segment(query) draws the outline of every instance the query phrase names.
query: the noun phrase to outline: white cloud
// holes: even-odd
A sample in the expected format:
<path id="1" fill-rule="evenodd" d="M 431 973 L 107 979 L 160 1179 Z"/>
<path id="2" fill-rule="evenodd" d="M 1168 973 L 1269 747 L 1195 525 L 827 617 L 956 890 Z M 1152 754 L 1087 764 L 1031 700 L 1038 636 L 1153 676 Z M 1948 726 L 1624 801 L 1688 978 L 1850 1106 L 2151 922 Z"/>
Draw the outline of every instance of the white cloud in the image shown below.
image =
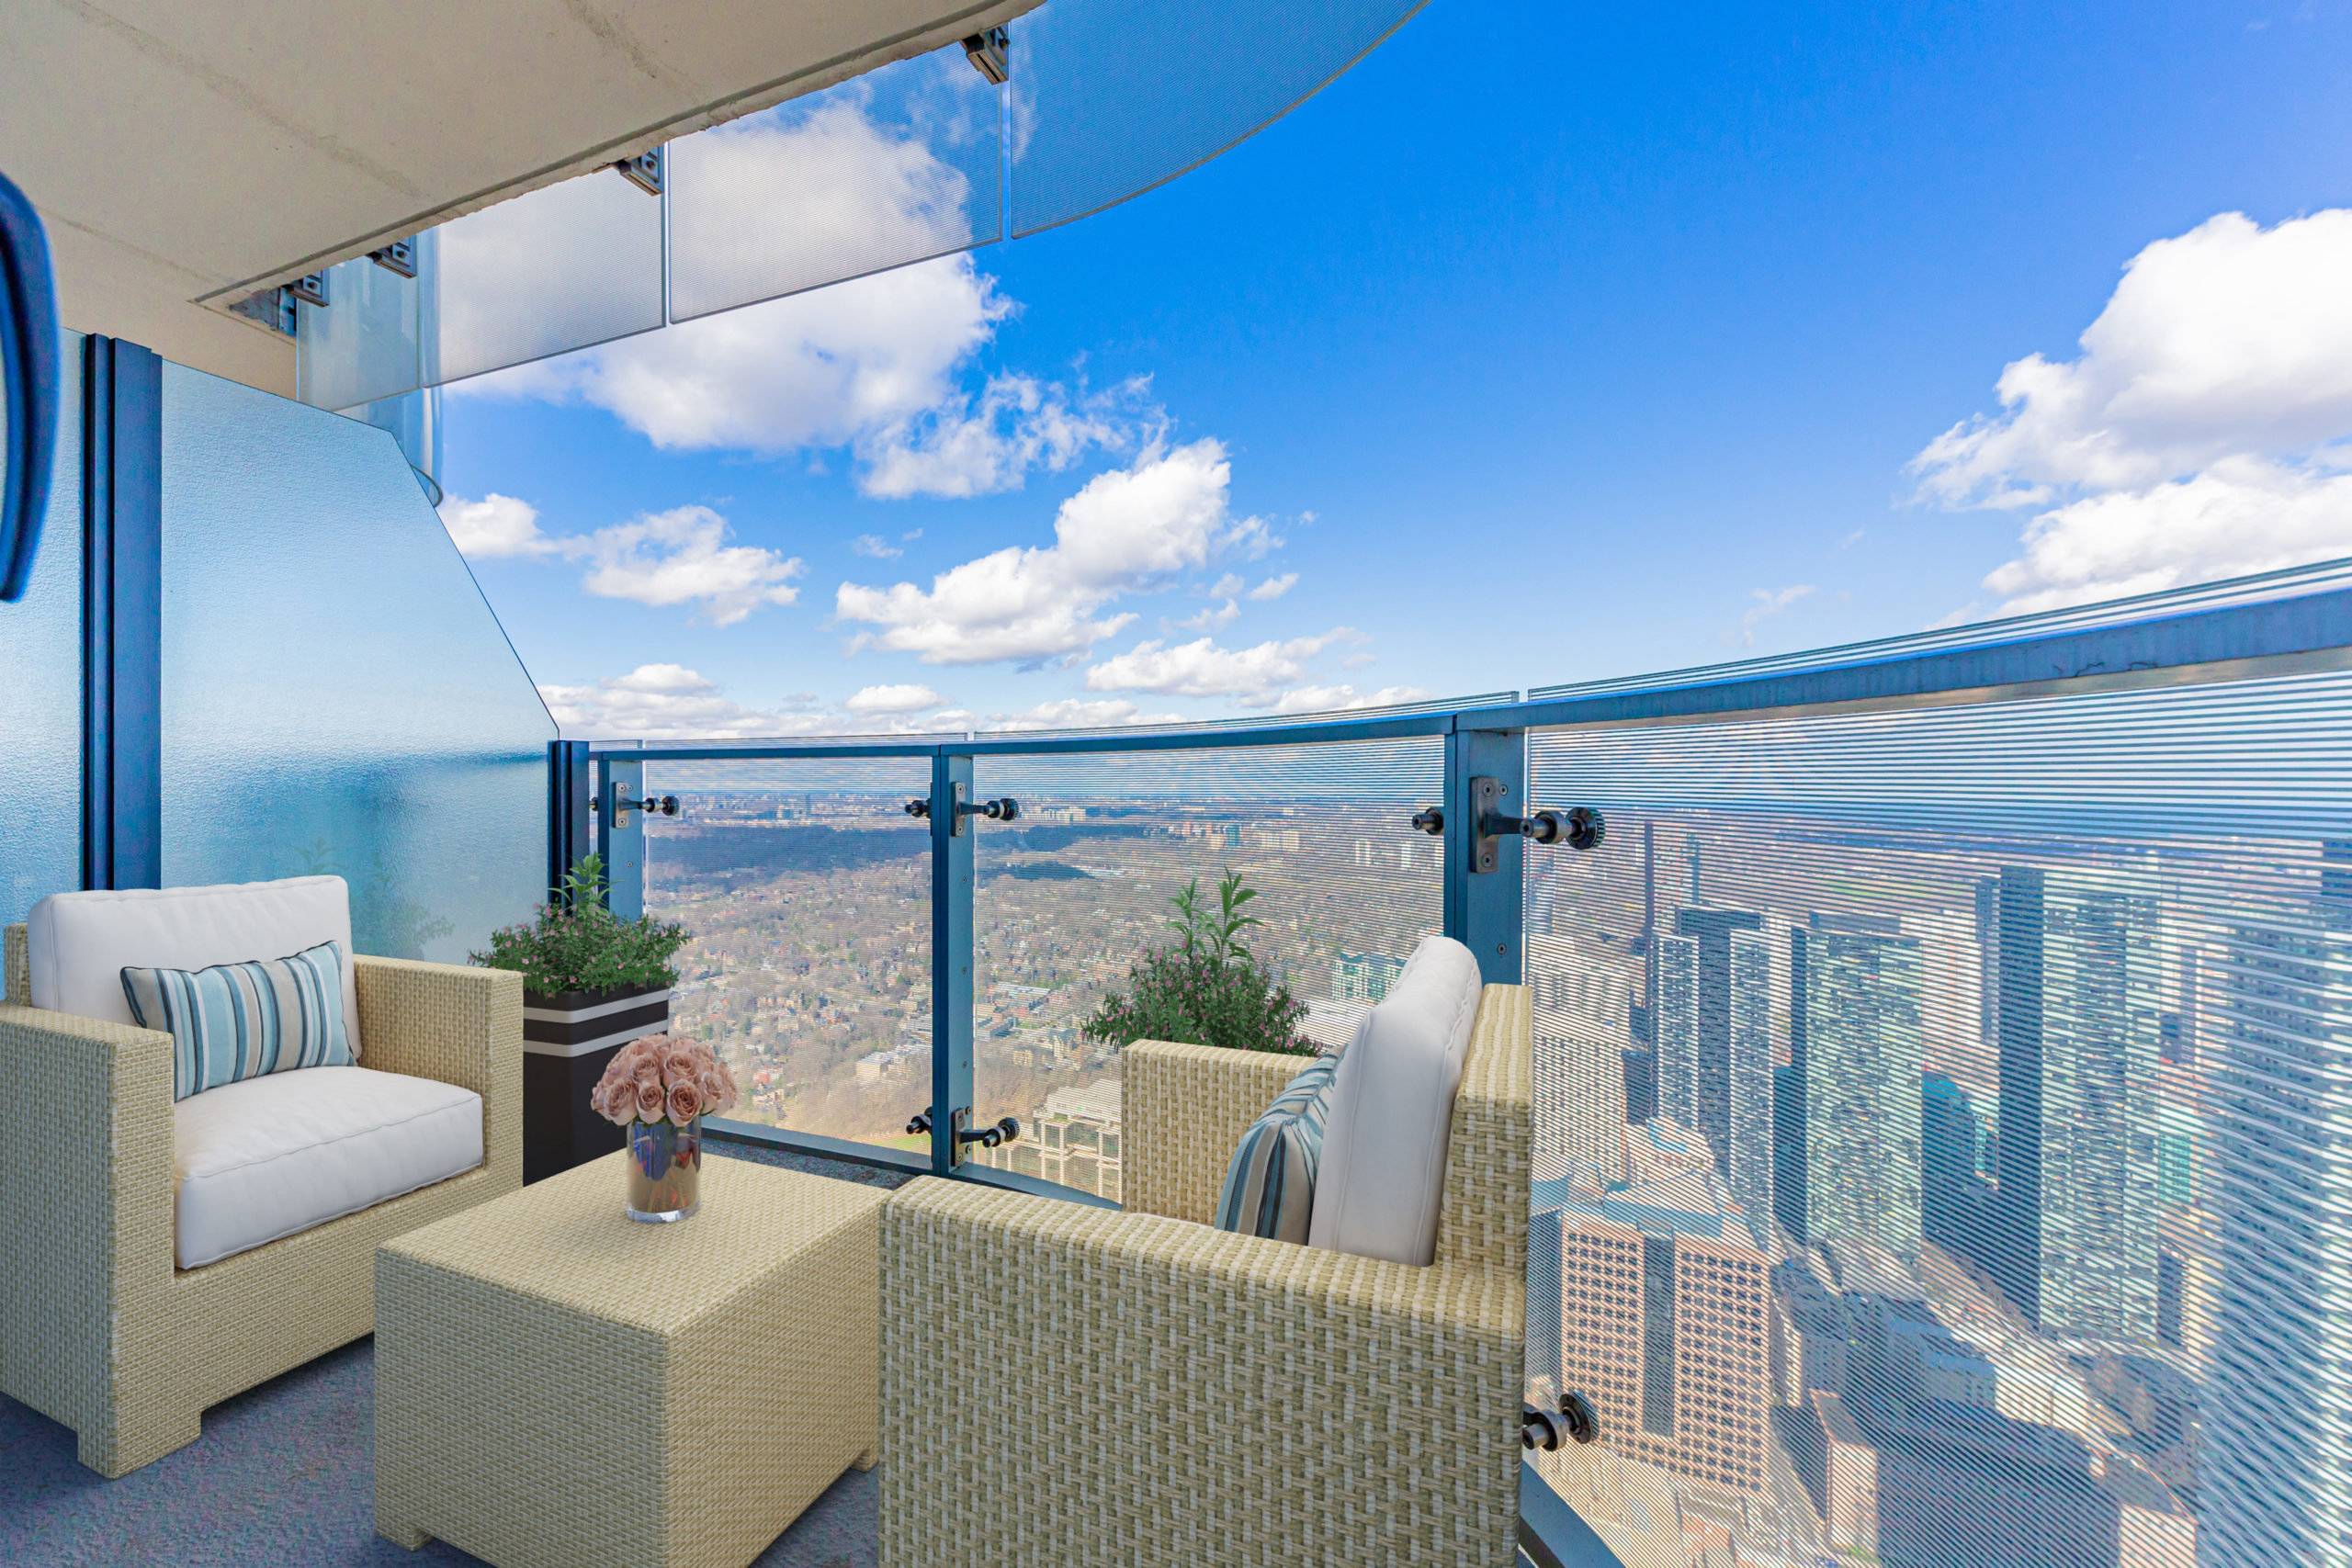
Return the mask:
<path id="1" fill-rule="evenodd" d="M 851 547 L 854 552 L 859 555 L 880 559 L 896 558 L 904 553 L 902 548 L 889 544 L 877 536 L 865 535 L 853 539 Z"/>
<path id="2" fill-rule="evenodd" d="M 2003 412 L 1955 424 L 1912 460 L 1921 499 L 1948 507 L 2042 508 L 2025 529 L 2023 553 L 1984 580 L 2008 614 L 2054 607 L 2350 554 L 2352 547 L 2352 209 L 2329 209 L 2265 230 L 2240 213 L 2221 214 L 2183 235 L 2153 243 L 2137 254 L 2071 361 L 2052 362 L 2037 353 L 2007 367 L 1997 385 Z"/>
<path id="3" fill-rule="evenodd" d="M 1174 714 L 1146 714 L 1133 702 L 1123 699 L 1091 700 L 1080 698 L 1066 698 L 1043 703 L 1021 714 L 990 716 L 989 729 L 1016 730 L 1093 728 L 1138 724 L 1182 723 L 1182 716 Z"/>
<path id="4" fill-rule="evenodd" d="M 1039 661 L 1080 654 L 1133 622 L 1133 613 L 1103 614 L 1119 595 L 1150 589 L 1228 550 L 1251 548 L 1266 537 L 1259 519 L 1233 520 L 1227 510 L 1231 468 L 1221 443 L 1206 438 L 1171 449 L 1153 442 L 1128 467 L 1097 475 L 1058 508 L 1055 545 L 1042 548 L 1010 547 L 934 576 L 929 592 L 904 581 L 886 590 L 843 582 L 835 595 L 839 618 L 882 628 L 856 635 L 849 647 L 917 653 L 926 664 L 963 664 L 1004 660 Z"/>
<path id="5" fill-rule="evenodd" d="M 852 712 L 863 714 L 899 714 L 918 712 L 939 707 L 946 699 L 927 686 L 920 684 L 889 684 L 865 687 L 847 698 L 842 705 Z"/>
<path id="6" fill-rule="evenodd" d="M 735 625 L 764 604 L 788 605 L 797 598 L 797 591 L 787 584 L 805 569 L 803 562 L 758 547 L 727 545 L 728 524 L 710 507 L 691 505 L 639 516 L 563 543 L 564 555 L 590 562 L 582 585 L 590 593 L 662 607 L 697 603 L 715 626 Z"/>
<path id="7" fill-rule="evenodd" d="M 559 543 L 539 531 L 537 509 L 526 502 L 493 491 L 478 501 L 448 495 L 439 506 L 439 514 L 454 543 L 469 559 L 545 556 L 559 549 Z"/>
<path id="8" fill-rule="evenodd" d="M 1241 612 L 1238 602 L 1228 598 L 1222 605 L 1205 608 L 1194 615 L 1174 622 L 1174 626 L 1188 629 L 1208 631 L 1219 629 L 1238 619 Z"/>
<path id="9" fill-rule="evenodd" d="M 674 662 L 641 665 L 628 674 L 576 686 L 543 685 L 538 688 L 565 737 L 572 739 L 677 739 L 765 737 L 811 733 L 824 728 L 823 718 L 808 713 L 787 714 L 752 710 L 719 695 L 717 683 Z"/>
<path id="10" fill-rule="evenodd" d="M 1299 581 L 1299 573 L 1292 572 L 1281 576 L 1269 578 L 1249 591 L 1247 597 L 1253 602 L 1271 602 L 1279 599 Z"/>
<path id="11" fill-rule="evenodd" d="M 1235 696 L 1250 706 L 1272 706 L 1281 699 L 1281 688 L 1306 677 L 1308 660 L 1336 642 L 1357 638 L 1362 635 L 1343 626 L 1317 637 L 1267 642 L 1235 650 L 1219 647 L 1210 637 L 1170 648 L 1159 640 L 1145 642 L 1087 670 L 1087 687 L 1099 691 L 1130 690 L 1192 697 Z"/>
<path id="12" fill-rule="evenodd" d="M 1211 598 L 1233 598 L 1242 594 L 1246 586 L 1246 580 L 1238 574 L 1228 572 L 1221 576 L 1208 592 Z"/>
<path id="13" fill-rule="evenodd" d="M 1761 622 L 1783 612 L 1799 600 L 1815 592 L 1814 585 L 1794 585 L 1775 590 L 1759 588 L 1749 591 L 1754 603 L 1737 625 L 1724 633 L 1723 640 L 1727 644 L 1753 646 L 1755 627 Z"/>
<path id="14" fill-rule="evenodd" d="M 1369 694 L 1360 694 L 1353 685 L 1342 683 L 1329 686 L 1306 685 L 1283 693 L 1272 707 L 1276 714 L 1303 714 L 1376 708 L 1427 701 L 1432 694 L 1421 688 L 1401 685 L 1383 688 Z"/>
<path id="15" fill-rule="evenodd" d="M 890 499 L 917 495 L 967 497 L 1019 488 L 1031 468 L 1062 471 L 1091 447 L 1123 449 L 1136 440 L 1137 423 L 1127 415 L 1127 406 L 1141 401 L 1147 382 L 1139 378 L 1102 394 L 1077 392 L 1025 376 L 1001 373 L 989 378 L 976 403 L 961 395 L 860 436 L 856 448 L 865 466 L 860 487 L 868 494 Z"/>

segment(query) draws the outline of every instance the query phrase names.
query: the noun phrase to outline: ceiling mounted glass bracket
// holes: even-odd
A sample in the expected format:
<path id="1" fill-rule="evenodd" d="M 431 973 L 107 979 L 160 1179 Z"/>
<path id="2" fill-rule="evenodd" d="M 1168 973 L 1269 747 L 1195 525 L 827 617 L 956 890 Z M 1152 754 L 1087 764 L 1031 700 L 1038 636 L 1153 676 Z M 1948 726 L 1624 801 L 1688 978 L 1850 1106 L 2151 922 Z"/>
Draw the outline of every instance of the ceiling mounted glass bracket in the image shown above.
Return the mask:
<path id="1" fill-rule="evenodd" d="M 368 260 L 403 278 L 415 279 L 418 269 L 416 239 L 413 236 L 393 242 L 368 254 Z"/>
<path id="2" fill-rule="evenodd" d="M 968 59 L 975 68 L 991 85 L 1002 85 L 1009 81 L 1009 28 L 1001 25 L 966 38 L 962 41 Z"/>
<path id="3" fill-rule="evenodd" d="M 662 195 L 664 186 L 664 173 L 663 148 L 658 146 L 632 157 L 615 162 L 611 167 L 632 184 L 649 195 L 659 197 Z"/>

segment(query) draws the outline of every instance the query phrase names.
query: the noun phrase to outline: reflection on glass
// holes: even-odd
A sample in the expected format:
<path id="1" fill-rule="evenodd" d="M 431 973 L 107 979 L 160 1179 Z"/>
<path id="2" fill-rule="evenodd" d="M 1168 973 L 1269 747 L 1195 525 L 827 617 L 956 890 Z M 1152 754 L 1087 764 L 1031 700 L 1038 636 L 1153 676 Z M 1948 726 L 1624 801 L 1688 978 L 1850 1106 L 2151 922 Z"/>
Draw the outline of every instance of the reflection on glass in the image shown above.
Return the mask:
<path id="1" fill-rule="evenodd" d="M 957 46 L 895 64 L 669 144 L 672 319 L 684 320 L 991 243 L 1001 236 L 1001 90 L 985 82 Z"/>
<path id="2" fill-rule="evenodd" d="M 424 380 L 434 386 L 655 328 L 662 324 L 662 202 L 612 170 L 600 170 L 502 202 L 419 235 Z"/>
<path id="3" fill-rule="evenodd" d="M 1148 949 L 1173 942 L 1171 897 L 1195 879 L 1207 894 L 1226 870 L 1238 871 L 1261 896 L 1247 907 L 1265 922 L 1244 936 L 1257 959 L 1309 1008 L 1301 1032 L 1327 1050 L 1343 1044 L 1421 936 L 1442 924 L 1440 844 L 1408 828 L 1411 812 L 1436 795 L 1442 761 L 1435 739 L 1316 747 L 1066 757 L 980 757 L 976 762 L 976 795 L 1012 795 L 1023 803 L 1018 825 L 982 825 L 975 848 L 975 1085 L 978 1121 L 1017 1116 L 1023 1137 L 979 1157 L 994 1165 L 1118 1201 L 1123 1184 L 1119 1041 L 1087 1040 L 1082 1026 Z"/>
<path id="4" fill-rule="evenodd" d="M 413 391 L 422 384 L 419 334 L 419 283 L 362 257 L 326 269 L 327 306 L 306 303 L 297 304 L 298 399 L 308 405 L 339 411 Z"/>
<path id="5" fill-rule="evenodd" d="M 648 763 L 648 789 L 680 796 L 680 816 L 647 821 L 645 901 L 649 914 L 688 926 L 671 1029 L 710 1043 L 734 1070 L 744 1095 L 732 1119 L 896 1147 L 927 1151 L 929 1140 L 906 1134 L 906 1122 L 931 1101 L 932 1012 L 929 829 L 903 814 L 905 801 L 929 793 L 929 761 L 922 759 L 834 762 Z"/>
<path id="6" fill-rule="evenodd" d="M 361 423 L 168 363 L 164 367 L 162 872 L 167 887 L 334 873 L 351 885 L 354 945 L 361 953 L 458 963 L 545 897 L 547 746 L 556 733 L 543 703 L 390 437 Z"/>
<path id="7" fill-rule="evenodd" d="M 1279 6 L 1220 2 L 1173 8 L 1140 0 L 1054 0 L 1012 23 L 1011 231 L 1017 237 L 1086 215 L 1181 175 L 1268 124 L 1345 70 L 1417 11 L 1423 0 L 1310 0 Z"/>
<path id="8" fill-rule="evenodd" d="M 2352 1402 L 2335 1378 L 2352 1347 L 2336 1282 L 2352 1279 L 2346 1071 L 2352 1065 L 2352 797 L 2343 731 L 2352 677 L 2328 676 L 1937 712 L 1538 737 L 1532 749 L 1543 803 L 1604 807 L 1611 833 L 1589 855 L 1531 854 L 1526 912 L 1536 1030 L 1537 1137 L 1527 1364 L 1539 1393 L 1583 1392 L 1601 1413 L 1602 1442 L 1539 1458 L 1539 1471 L 1629 1563 L 1702 1538 L 1728 1560 L 2122 1567 L 2331 1561 L 2352 1550 L 2352 1517 L 2330 1499 L 2352 1446 Z"/>

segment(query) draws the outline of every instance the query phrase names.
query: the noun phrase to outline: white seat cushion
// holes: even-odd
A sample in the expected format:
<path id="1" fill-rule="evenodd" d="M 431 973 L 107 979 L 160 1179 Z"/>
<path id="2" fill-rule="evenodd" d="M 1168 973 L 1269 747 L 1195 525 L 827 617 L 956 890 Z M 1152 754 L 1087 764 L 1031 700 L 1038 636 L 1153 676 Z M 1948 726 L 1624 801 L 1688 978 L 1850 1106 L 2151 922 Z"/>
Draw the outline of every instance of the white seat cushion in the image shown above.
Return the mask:
<path id="1" fill-rule="evenodd" d="M 175 1258 L 180 1269 L 197 1268 L 474 1168 L 483 1160 L 482 1103 L 479 1095 L 457 1086 L 350 1066 L 267 1075 L 222 1086 L 179 1101 L 175 1108 Z"/>
<path id="2" fill-rule="evenodd" d="M 1476 959 L 1464 944 L 1442 936 L 1424 940 L 1341 1057 L 1326 1122 L 1308 1239 L 1315 1247 L 1425 1266 L 1433 1260 L 1453 1107 L 1482 989 Z"/>
<path id="3" fill-rule="evenodd" d="M 31 1003 L 34 1008 L 133 1025 L 120 975 L 125 966 L 190 970 L 298 954 L 332 939 L 346 956 L 342 979 L 346 1040 L 356 1059 L 361 1057 L 347 888 L 340 876 L 322 875 L 258 883 L 153 890 L 88 891 L 52 895 L 35 903 L 27 919 Z"/>

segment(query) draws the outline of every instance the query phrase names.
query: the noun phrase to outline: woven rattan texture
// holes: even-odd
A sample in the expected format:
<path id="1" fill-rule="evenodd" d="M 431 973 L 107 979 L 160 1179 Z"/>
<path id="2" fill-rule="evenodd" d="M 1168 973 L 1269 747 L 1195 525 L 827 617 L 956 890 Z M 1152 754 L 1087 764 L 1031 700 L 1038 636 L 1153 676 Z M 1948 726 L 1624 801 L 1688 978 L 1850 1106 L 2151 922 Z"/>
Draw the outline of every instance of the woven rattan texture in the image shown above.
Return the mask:
<path id="1" fill-rule="evenodd" d="M 1530 992 L 1522 986 L 1485 987 L 1452 1119 L 1446 1176 L 1442 1191 L 1436 1262 L 1468 1262 L 1524 1278 L 1532 1163 L 1532 1010 Z"/>
<path id="2" fill-rule="evenodd" d="M 749 1563 L 851 1463 L 872 1464 L 877 1428 L 878 1190 L 732 1159 L 705 1161 L 700 1213 L 672 1226 L 636 1224 L 623 1215 L 625 1154 L 615 1154 L 386 1245 L 379 1252 L 375 1379 L 377 1530 L 412 1548 L 435 1537 L 508 1568 L 720 1568 Z"/>
<path id="3" fill-rule="evenodd" d="M 1132 1211 L 1121 1213 L 926 1179 L 895 1193 L 883 1215 L 882 1399 L 886 1409 L 924 1409 L 944 1388 L 984 1399 L 1001 1419 L 893 1425 L 883 1431 L 883 1567 L 1069 1564 L 1507 1564 L 1513 1562 L 1524 1328 L 1523 1275 L 1464 1260 L 1523 1253 L 1531 1014 L 1518 987 L 1489 987 L 1483 998 L 1454 1131 L 1445 1219 L 1460 1235 L 1427 1269 L 1302 1247 Z M 1127 1057 L 1130 1102 L 1129 1146 L 1157 1153 L 1156 1198 L 1205 1183 L 1209 1156 L 1160 1120 L 1199 1113 L 1170 1088 L 1192 1075 L 1212 1097 L 1277 1093 L 1276 1074 L 1244 1079 L 1235 1054 L 1155 1044 Z M 1515 1230 L 1503 1217 L 1515 1190 L 1522 1205 Z"/>
<path id="4" fill-rule="evenodd" d="M 373 1329 L 373 1252 L 379 1242 L 514 1189 L 520 1182 L 521 992 L 519 976 L 481 969 L 359 958 L 356 970 L 368 1066 L 455 1081 L 484 1095 L 485 1163 L 473 1171 L 202 1268 L 178 1271 L 173 1262 L 171 1045 L 169 1035 L 14 1005 L 0 1006 L 0 1070 L 32 1090 L 102 1170 L 26 1139 L 0 1141 L 0 1389 L 76 1430 L 81 1461 L 108 1477 L 122 1475 L 198 1438 L 202 1409 Z"/>
<path id="5" fill-rule="evenodd" d="M 0 943 L 5 946 L 5 1000 L 20 1005 L 29 1005 L 29 970 L 28 926 L 19 923 L 7 926 Z"/>
<path id="6" fill-rule="evenodd" d="M 1229 1163 L 1242 1135 L 1311 1057 L 1248 1052 L 1186 1043 L 1136 1042 L 1122 1055 L 1125 1149 L 1124 1201 L 1127 1211 L 1211 1224 Z"/>

